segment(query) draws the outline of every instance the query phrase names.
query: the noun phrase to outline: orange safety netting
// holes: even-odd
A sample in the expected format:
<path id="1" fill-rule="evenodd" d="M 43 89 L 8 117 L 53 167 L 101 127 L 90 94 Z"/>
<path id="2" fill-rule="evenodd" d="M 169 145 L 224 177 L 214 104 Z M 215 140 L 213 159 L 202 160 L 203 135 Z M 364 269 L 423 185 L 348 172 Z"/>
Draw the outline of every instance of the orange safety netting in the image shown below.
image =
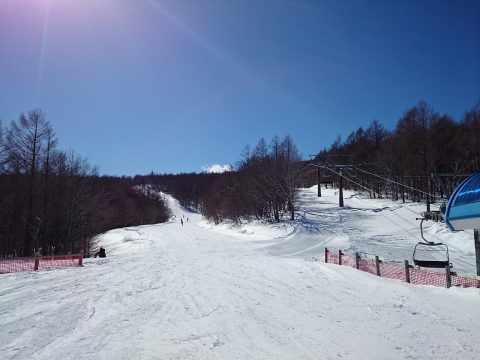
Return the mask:
<path id="1" fill-rule="evenodd" d="M 339 265 L 341 256 L 341 265 L 357 268 L 357 263 L 359 270 L 391 279 L 395 279 L 405 281 L 409 280 L 411 284 L 430 285 L 446 287 L 448 284 L 446 271 L 431 271 L 408 265 L 408 267 L 404 264 L 380 261 L 377 263 L 375 259 L 364 258 L 352 256 L 337 252 L 332 252 L 325 249 L 325 262 Z M 451 286 L 466 287 L 480 287 L 480 281 L 476 279 L 459 276 L 453 273 L 450 277 Z"/>
<path id="2" fill-rule="evenodd" d="M 82 266 L 83 255 L 64 255 L 60 256 L 56 255 L 57 256 L 32 257 L 0 259 L 0 274 L 10 273 L 24 271 L 28 271 L 43 270 L 53 268 L 58 268 L 76 266 Z"/>

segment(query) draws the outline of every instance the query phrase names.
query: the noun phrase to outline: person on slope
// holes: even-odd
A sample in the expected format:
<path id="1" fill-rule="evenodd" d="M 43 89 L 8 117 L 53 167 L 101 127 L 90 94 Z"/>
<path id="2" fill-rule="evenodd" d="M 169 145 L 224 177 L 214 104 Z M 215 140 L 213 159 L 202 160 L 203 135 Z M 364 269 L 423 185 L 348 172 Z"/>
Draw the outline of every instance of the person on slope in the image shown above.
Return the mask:
<path id="1" fill-rule="evenodd" d="M 181 219 L 181 224 L 183 228 L 183 219 Z"/>
<path id="2" fill-rule="evenodd" d="M 105 249 L 102 247 L 101 246 L 98 252 L 94 254 L 94 258 L 98 257 L 97 256 L 101 258 L 105 258 L 106 256 Z"/>

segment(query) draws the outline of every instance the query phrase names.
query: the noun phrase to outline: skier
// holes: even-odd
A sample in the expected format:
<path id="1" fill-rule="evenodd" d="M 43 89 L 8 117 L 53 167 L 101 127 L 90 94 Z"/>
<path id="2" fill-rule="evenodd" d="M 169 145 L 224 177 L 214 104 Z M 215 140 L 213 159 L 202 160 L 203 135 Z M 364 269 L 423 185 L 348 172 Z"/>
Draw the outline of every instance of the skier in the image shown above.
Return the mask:
<path id="1" fill-rule="evenodd" d="M 183 219 L 181 219 L 181 224 L 183 228 Z"/>

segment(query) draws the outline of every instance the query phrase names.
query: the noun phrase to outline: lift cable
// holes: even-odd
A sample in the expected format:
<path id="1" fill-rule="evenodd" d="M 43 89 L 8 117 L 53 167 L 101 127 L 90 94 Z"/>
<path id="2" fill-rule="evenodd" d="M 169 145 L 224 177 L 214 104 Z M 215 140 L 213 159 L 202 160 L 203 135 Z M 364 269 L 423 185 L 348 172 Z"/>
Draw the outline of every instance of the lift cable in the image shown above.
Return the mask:
<path id="1" fill-rule="evenodd" d="M 434 195 L 407 185 L 379 175 L 360 168 L 355 166 L 351 165 L 351 169 L 352 168 L 361 172 L 374 176 L 383 180 L 389 182 L 396 184 L 404 188 L 408 188 L 409 189 L 426 195 L 431 197 L 436 200 L 443 200 L 443 198 Z M 321 168 L 326 169 L 340 176 L 342 176 L 347 180 L 361 187 L 366 190 L 371 192 L 377 195 L 382 196 L 381 194 L 371 189 L 352 180 L 347 178 L 339 173 L 333 170 L 332 167 L 337 167 L 339 166 L 333 163 L 331 166 L 323 165 L 311 164 L 307 164 L 304 168 L 308 166 L 313 166 Z M 344 169 L 341 170 L 347 172 L 350 176 L 354 176 L 349 173 Z"/>
<path id="2" fill-rule="evenodd" d="M 377 177 L 384 180 L 401 186 L 426 195 L 432 197 L 437 200 L 441 200 L 442 198 L 431 194 L 421 190 L 419 190 L 413 187 L 409 186 L 387 178 L 357 167 L 353 166 L 353 168 L 364 173 Z"/>
<path id="3" fill-rule="evenodd" d="M 342 168 L 342 173 L 340 173 L 328 167 L 324 167 L 328 170 L 342 177 L 346 180 L 362 188 L 379 196 L 381 196 L 382 195 L 373 190 L 351 179 L 344 175 L 343 172 L 347 173 L 348 175 L 353 176 L 352 174 L 351 174 L 347 171 L 343 169 Z"/>
<path id="4" fill-rule="evenodd" d="M 349 172 L 345 170 L 342 170 L 342 175 L 339 176 L 342 176 L 348 181 L 359 186 L 364 189 L 380 197 L 382 196 L 381 194 L 370 188 L 368 188 L 368 187 L 358 183 L 359 182 L 354 181 L 351 179 L 343 175 L 343 171 L 344 172 L 350 176 L 355 178 L 355 175 L 354 175 Z"/>
<path id="5" fill-rule="evenodd" d="M 419 237 L 415 234 L 414 234 L 408 229 L 391 218 L 380 212 L 380 215 L 397 226 L 401 228 L 407 233 L 414 239 L 418 241 Z M 346 177 L 346 176 L 335 171 L 333 169 L 327 168 L 329 170 L 349 181 L 367 190 L 380 196 L 382 195 L 378 193 L 373 190 L 358 183 Z M 407 207 L 402 207 L 407 209 L 412 212 L 418 216 L 419 214 L 412 210 Z M 405 220 L 407 220 L 400 215 L 395 213 L 396 216 L 401 218 Z M 353 175 L 344 170 L 341 170 L 346 172 L 352 176 Z"/>
<path id="6" fill-rule="evenodd" d="M 313 164 L 308 164 L 318 168 L 322 168 L 327 170 L 337 175 L 342 177 L 346 180 L 364 189 L 365 190 L 375 194 L 379 196 L 383 196 L 374 190 L 367 187 L 353 180 L 345 175 L 345 173 L 351 177 L 357 178 L 355 175 L 346 170 L 346 167 L 341 169 L 342 173 L 341 173 L 331 168 L 334 167 L 338 167 L 338 165 L 333 164 L 329 166 Z M 418 236 L 412 233 L 406 228 L 395 221 L 388 217 L 383 214 L 380 214 L 385 218 L 404 230 L 414 239 L 418 240 Z M 399 183 L 391 180 L 390 181 L 409 188 L 416 191 L 421 191 L 416 189 Z M 410 211 L 418 216 L 418 213 L 411 209 L 407 207 L 401 207 Z M 398 214 L 395 214 L 399 217 L 405 220 L 407 220 Z M 362 171 L 362 169 L 359 169 L 353 166 L 350 166 L 355 169 Z M 432 237 L 436 238 L 440 243 L 441 241 L 435 236 Z M 372 175 L 382 178 L 383 177 L 373 174 Z M 423 193 L 428 195 L 427 193 L 423 192 Z"/>
<path id="7" fill-rule="evenodd" d="M 313 164 L 309 164 L 305 167 L 309 166 L 313 166 L 319 168 L 325 169 L 337 175 L 342 177 L 348 181 L 359 186 L 360 187 L 379 196 L 381 196 L 381 194 L 380 194 L 374 190 L 367 187 L 345 176 L 343 173 L 341 174 L 333 169 L 331 168 L 334 166 L 339 166 L 334 164 L 330 166 Z M 342 172 L 345 172 L 351 176 L 354 176 L 344 169 L 342 169 Z"/>

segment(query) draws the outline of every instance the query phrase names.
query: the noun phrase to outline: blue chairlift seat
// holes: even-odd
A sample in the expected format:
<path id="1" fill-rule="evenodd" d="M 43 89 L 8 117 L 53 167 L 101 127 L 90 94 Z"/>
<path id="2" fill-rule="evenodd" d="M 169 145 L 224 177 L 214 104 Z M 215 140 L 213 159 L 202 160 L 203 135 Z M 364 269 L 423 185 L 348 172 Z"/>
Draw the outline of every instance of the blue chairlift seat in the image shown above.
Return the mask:
<path id="1" fill-rule="evenodd" d="M 475 173 L 463 181 L 454 191 L 450 198 L 445 211 L 445 221 L 448 227 L 453 231 L 472 229 L 480 229 L 480 173 Z"/>

